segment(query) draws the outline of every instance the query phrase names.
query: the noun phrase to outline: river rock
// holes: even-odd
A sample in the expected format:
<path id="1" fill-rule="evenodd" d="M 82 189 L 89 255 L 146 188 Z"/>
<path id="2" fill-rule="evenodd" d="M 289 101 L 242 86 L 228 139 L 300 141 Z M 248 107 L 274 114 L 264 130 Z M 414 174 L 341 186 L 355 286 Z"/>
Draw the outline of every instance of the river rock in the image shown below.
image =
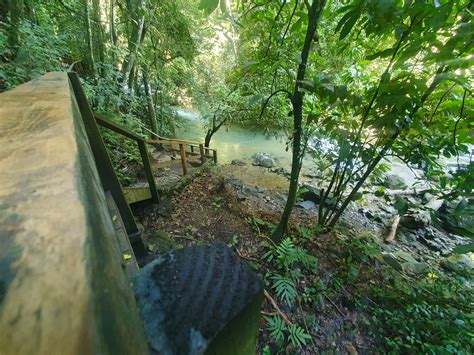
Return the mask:
<path id="1" fill-rule="evenodd" d="M 441 266 L 445 269 L 456 273 L 463 276 L 470 277 L 474 276 L 474 253 L 468 253 L 470 254 L 452 255 L 445 259 L 441 262 Z"/>
<path id="2" fill-rule="evenodd" d="M 413 261 L 415 262 L 406 262 L 402 264 L 402 266 L 403 270 L 414 274 L 419 274 L 427 272 L 429 270 L 429 266 L 427 263 L 423 262 L 419 262 Z"/>
<path id="3" fill-rule="evenodd" d="M 316 207 L 316 204 L 312 201 L 306 200 L 308 201 L 304 201 L 296 203 L 295 206 L 300 207 L 304 209 L 311 209 Z"/>
<path id="4" fill-rule="evenodd" d="M 425 207 L 431 210 L 436 211 L 440 209 L 444 202 L 444 200 L 436 197 L 432 197 L 425 205 Z"/>
<path id="5" fill-rule="evenodd" d="M 384 185 L 391 189 L 397 190 L 398 189 L 412 188 L 416 186 L 421 187 L 426 186 L 426 182 L 421 181 L 424 177 L 424 171 L 417 169 L 410 169 L 406 164 L 397 162 L 389 162 L 390 170 L 385 173 Z"/>
<path id="6" fill-rule="evenodd" d="M 243 161 L 238 159 L 235 159 L 231 161 L 231 165 L 244 166 L 247 164 Z"/>
<path id="7" fill-rule="evenodd" d="M 274 162 L 270 155 L 269 154 L 264 152 L 261 152 L 254 155 L 254 165 L 261 166 L 266 168 L 270 168 L 274 166 Z"/>
<path id="8" fill-rule="evenodd" d="M 402 217 L 400 223 L 403 226 L 410 229 L 416 229 L 425 227 L 430 225 L 431 223 L 431 216 L 429 211 L 419 210 L 412 213 L 407 214 L 403 216 Z"/>
<path id="9" fill-rule="evenodd" d="M 386 173 L 384 181 L 384 185 L 388 188 L 394 190 L 402 189 L 406 189 L 407 188 L 407 184 L 405 180 L 402 177 L 392 173 Z"/>

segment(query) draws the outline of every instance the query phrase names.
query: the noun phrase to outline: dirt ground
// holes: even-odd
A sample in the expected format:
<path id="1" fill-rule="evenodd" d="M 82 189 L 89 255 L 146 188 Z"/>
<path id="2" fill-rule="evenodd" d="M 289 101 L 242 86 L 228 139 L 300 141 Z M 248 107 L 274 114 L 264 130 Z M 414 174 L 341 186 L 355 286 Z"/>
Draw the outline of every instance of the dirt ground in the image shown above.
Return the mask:
<path id="1" fill-rule="evenodd" d="M 199 174 L 179 193 L 166 199 L 158 205 L 147 207 L 139 211 L 138 216 L 146 231 L 144 239 L 149 250 L 156 256 L 171 249 L 221 240 L 234 250 L 242 259 L 246 260 L 263 280 L 267 279 L 270 266 L 261 258 L 267 249 L 269 232 L 264 225 L 254 223 L 255 219 L 271 224 L 276 224 L 285 199 L 284 192 L 288 183 L 276 174 L 269 173 L 257 167 L 246 167 L 247 174 L 231 165 L 218 171 L 209 171 Z M 324 351 L 353 354 L 360 353 L 370 353 L 373 346 L 370 339 L 363 331 L 367 317 L 350 301 L 351 295 L 347 289 L 343 288 L 336 292 L 332 291 L 323 293 L 317 305 L 310 306 L 301 303 L 290 307 L 276 298 L 268 283 L 265 288 L 291 323 L 303 324 L 312 338 L 304 350 L 298 350 L 299 354 L 312 354 Z M 317 271 L 304 276 L 297 288 L 302 293 L 306 285 L 317 283 L 330 283 L 332 278 L 340 269 L 338 247 L 334 240 L 334 235 L 319 234 L 316 238 L 308 238 L 305 246 L 318 258 L 319 266 Z M 260 334 L 257 350 L 260 354 L 265 345 L 270 345 L 273 351 L 277 351 L 266 328 L 265 316 L 277 315 L 277 310 L 266 298 L 262 311 Z M 302 209 L 296 209 L 290 224 L 295 233 L 302 227 L 315 222 Z M 293 353 L 297 351 L 290 346 L 282 352 Z M 317 328 L 310 324 L 318 324 Z M 261 198 L 258 192 L 266 198 Z"/>

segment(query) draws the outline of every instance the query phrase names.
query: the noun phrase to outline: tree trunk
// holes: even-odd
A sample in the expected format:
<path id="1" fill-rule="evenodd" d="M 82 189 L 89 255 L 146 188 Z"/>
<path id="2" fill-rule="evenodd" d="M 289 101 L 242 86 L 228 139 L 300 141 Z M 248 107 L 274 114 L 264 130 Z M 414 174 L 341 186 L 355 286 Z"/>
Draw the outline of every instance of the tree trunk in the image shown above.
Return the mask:
<path id="1" fill-rule="evenodd" d="M 130 76 L 134 67 L 141 40 L 144 27 L 144 23 L 145 19 L 144 10 L 145 0 L 136 0 L 136 6 L 131 10 L 133 11 L 132 18 L 132 26 L 131 37 L 129 41 L 128 54 L 124 61 L 122 68 L 123 78 L 123 86 L 127 85 L 129 82 Z"/>
<path id="2" fill-rule="evenodd" d="M 156 114 L 155 109 L 151 95 L 150 90 L 148 79 L 148 74 L 146 69 L 142 68 L 143 83 L 144 85 L 145 95 L 147 103 L 148 109 L 148 117 L 151 129 L 153 133 L 158 134 L 158 129 L 156 119 Z M 156 137 L 151 137 L 152 139 Z"/>
<path id="3" fill-rule="evenodd" d="M 105 63 L 105 54 L 104 41 L 105 43 L 104 34 L 104 29 L 102 25 L 101 19 L 101 15 L 100 4 L 99 0 L 92 0 L 92 12 L 91 17 L 93 21 L 92 31 L 93 45 L 94 45 L 93 50 L 95 53 L 94 57 L 97 58 L 100 63 Z M 101 66 L 99 73 L 100 77 L 105 77 L 105 72 L 103 66 Z"/>
<path id="4" fill-rule="evenodd" d="M 9 45 L 13 52 L 11 57 L 14 58 L 18 49 L 19 45 L 19 29 L 22 19 L 23 21 L 24 1 L 22 0 L 4 0 L 4 7 L 6 11 L 4 15 L 6 20 L 8 16 L 7 13 L 9 14 L 10 19 L 9 24 L 10 26 L 8 32 L 8 41 Z"/>
<path id="5" fill-rule="evenodd" d="M 286 232 L 289 220 L 297 194 L 299 176 L 301 167 L 303 116 L 303 104 L 304 92 L 299 90 L 299 86 L 305 77 L 306 67 L 312 43 L 317 27 L 319 19 L 325 5 L 325 0 L 314 0 L 310 7 L 308 14 L 309 20 L 305 40 L 301 54 L 301 61 L 298 70 L 294 91 L 292 96 L 293 118 L 294 128 L 292 156 L 292 165 L 289 190 L 286 204 L 280 221 L 272 236 L 273 242 L 279 242 Z"/>
<path id="6" fill-rule="evenodd" d="M 85 19 L 86 33 L 86 37 L 88 56 L 86 63 L 88 71 L 95 78 L 95 61 L 93 47 L 93 41 L 91 23 L 90 13 L 89 6 L 89 0 L 83 0 Z"/>
<path id="7" fill-rule="evenodd" d="M 207 148 L 209 148 L 211 139 L 212 139 L 212 137 L 215 132 L 211 129 L 210 129 L 208 130 L 207 130 L 205 138 L 204 146 Z"/>

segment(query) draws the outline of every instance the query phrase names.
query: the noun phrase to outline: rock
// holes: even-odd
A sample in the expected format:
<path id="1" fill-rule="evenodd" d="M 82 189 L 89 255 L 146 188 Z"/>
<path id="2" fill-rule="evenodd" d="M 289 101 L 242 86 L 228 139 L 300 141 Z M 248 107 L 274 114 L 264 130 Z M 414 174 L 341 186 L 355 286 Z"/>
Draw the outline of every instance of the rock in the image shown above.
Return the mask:
<path id="1" fill-rule="evenodd" d="M 385 176 L 384 185 L 388 188 L 394 190 L 402 189 L 406 189 L 407 187 L 406 181 L 401 177 L 395 174 L 387 173 Z"/>
<path id="2" fill-rule="evenodd" d="M 458 274 L 462 276 L 470 277 L 474 276 L 474 253 L 470 253 L 468 254 L 453 255 L 443 260 L 440 265 L 445 269 L 453 272 Z"/>
<path id="3" fill-rule="evenodd" d="M 392 253 L 396 258 L 406 262 L 416 262 L 416 261 L 412 255 L 412 254 L 406 252 L 400 251 L 396 251 Z"/>
<path id="4" fill-rule="evenodd" d="M 291 174 L 288 170 L 282 167 L 278 167 L 280 168 L 275 168 L 270 170 L 271 172 L 284 176 L 288 178 L 290 178 Z"/>
<path id="5" fill-rule="evenodd" d="M 244 166 L 247 164 L 243 161 L 238 159 L 235 159 L 231 161 L 231 165 Z"/>
<path id="6" fill-rule="evenodd" d="M 304 191 L 299 195 L 305 200 L 309 200 L 319 204 L 320 201 L 320 197 L 321 191 L 320 189 L 308 184 L 303 184 L 300 189 Z"/>
<path id="7" fill-rule="evenodd" d="M 411 229 L 416 229 L 425 227 L 430 225 L 431 223 L 431 215 L 429 211 L 419 210 L 412 213 L 407 214 L 401 217 L 401 219 L 400 224 L 404 227 Z"/>
<path id="8" fill-rule="evenodd" d="M 268 153 L 262 152 L 261 152 L 254 155 L 254 165 L 270 168 L 274 166 L 274 162 L 273 160 Z"/>
<path id="9" fill-rule="evenodd" d="M 419 241 L 431 250 L 441 252 L 442 254 L 446 254 L 450 252 L 450 251 L 454 245 L 453 243 L 450 243 L 450 241 L 446 235 L 434 228 L 429 227 L 424 230 L 424 234 L 418 235 Z"/>
<path id="10" fill-rule="evenodd" d="M 420 274 L 428 271 L 429 270 L 429 266 L 427 263 L 423 262 L 409 261 L 411 262 L 406 262 L 402 264 L 402 267 L 404 271 L 410 272 L 414 274 Z"/>
<path id="11" fill-rule="evenodd" d="M 431 210 L 436 211 L 440 209 L 444 202 L 445 201 L 436 197 L 432 197 L 425 205 L 425 207 Z"/>
<path id="12" fill-rule="evenodd" d="M 304 201 L 296 203 L 295 206 L 300 207 L 304 209 L 311 209 L 316 207 L 316 204 L 312 201 L 306 200 L 308 201 Z"/>
<path id="13" fill-rule="evenodd" d="M 402 265 L 392 253 L 382 253 L 382 257 L 385 262 L 393 268 L 400 271 L 403 269 Z"/>
<path id="14" fill-rule="evenodd" d="M 390 167 L 389 171 L 385 173 L 385 178 L 384 185 L 391 189 L 401 189 L 426 186 L 427 185 L 420 180 L 424 177 L 424 171 L 417 169 L 410 169 L 406 164 L 397 162 L 389 162 Z"/>
<path id="15" fill-rule="evenodd" d="M 158 163 L 161 163 L 166 162 L 172 160 L 172 158 L 164 151 L 155 150 L 151 152 L 151 155 L 153 159 L 154 160 Z"/>

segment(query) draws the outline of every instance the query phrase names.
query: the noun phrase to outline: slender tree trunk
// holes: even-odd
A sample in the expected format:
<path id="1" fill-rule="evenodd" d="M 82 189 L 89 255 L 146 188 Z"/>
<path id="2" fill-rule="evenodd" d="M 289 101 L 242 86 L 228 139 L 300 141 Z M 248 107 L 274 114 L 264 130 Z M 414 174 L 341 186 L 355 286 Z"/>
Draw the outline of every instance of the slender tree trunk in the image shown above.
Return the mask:
<path id="1" fill-rule="evenodd" d="M 160 91 L 160 127 L 159 134 L 161 135 L 163 134 L 164 116 L 164 102 L 163 89 L 161 86 Z"/>
<path id="2" fill-rule="evenodd" d="M 276 242 L 280 241 L 287 229 L 288 223 L 296 198 L 299 176 L 301 168 L 302 142 L 303 118 L 303 104 L 304 92 L 299 89 L 300 83 L 305 79 L 306 67 L 312 43 L 326 0 L 314 0 L 311 5 L 308 12 L 309 20 L 304 43 L 301 55 L 301 61 L 298 69 L 296 81 L 292 98 L 294 133 L 293 137 L 292 164 L 290 183 L 287 201 L 280 221 L 272 236 L 272 240 Z"/>
<path id="3" fill-rule="evenodd" d="M 94 57 L 97 58 L 100 63 L 104 63 L 105 59 L 105 54 L 104 41 L 105 43 L 104 29 L 102 25 L 101 18 L 100 0 L 92 0 L 92 11 L 91 18 L 93 21 L 92 31 L 93 45 L 93 51 L 95 51 Z M 105 72 L 103 66 L 101 66 L 99 73 L 100 77 L 105 77 Z"/>
<path id="4" fill-rule="evenodd" d="M 129 41 L 128 55 L 125 59 L 122 67 L 123 79 L 123 85 L 129 84 L 130 76 L 134 67 L 139 48 L 142 38 L 144 27 L 145 17 L 144 12 L 145 4 L 145 0 L 136 0 L 136 6 L 132 9 L 133 13 L 132 18 L 132 26 L 131 37 Z"/>
<path id="5" fill-rule="evenodd" d="M 150 90 L 147 70 L 144 68 L 142 68 L 142 72 L 143 82 L 148 109 L 148 117 L 151 129 L 155 134 L 158 134 L 158 129 L 156 119 L 156 114 L 151 95 Z"/>
<path id="6" fill-rule="evenodd" d="M 88 71 L 95 78 L 95 60 L 94 55 L 93 38 L 92 33 L 90 12 L 89 5 L 89 0 L 83 0 L 84 12 L 85 16 L 86 36 L 87 47 L 88 53 L 87 63 Z"/>
<path id="7" fill-rule="evenodd" d="M 24 15 L 24 0 L 4 0 L 4 7 L 6 11 L 2 16 L 5 16 L 5 20 L 9 16 L 10 21 L 9 22 L 8 39 L 9 45 L 13 52 L 11 57 L 14 58 L 18 49 L 19 45 L 19 28 Z"/>

